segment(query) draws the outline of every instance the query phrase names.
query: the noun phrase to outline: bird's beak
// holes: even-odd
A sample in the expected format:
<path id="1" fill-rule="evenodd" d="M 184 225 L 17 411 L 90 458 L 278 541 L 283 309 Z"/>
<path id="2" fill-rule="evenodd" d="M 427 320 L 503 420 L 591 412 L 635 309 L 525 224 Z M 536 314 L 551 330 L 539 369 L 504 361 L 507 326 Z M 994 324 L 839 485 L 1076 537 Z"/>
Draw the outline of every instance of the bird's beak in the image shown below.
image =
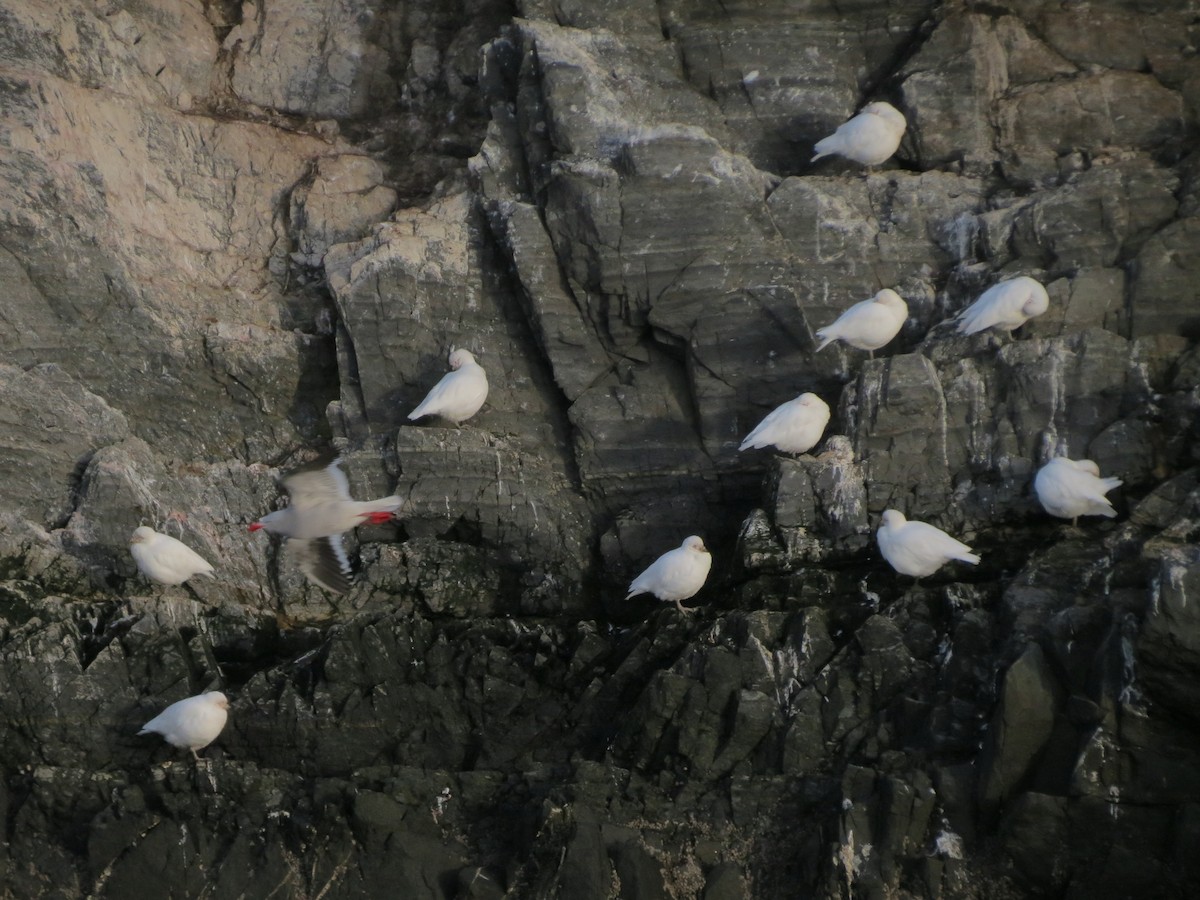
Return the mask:
<path id="1" fill-rule="evenodd" d="M 393 514 L 385 511 L 378 511 L 364 514 L 364 519 L 371 524 L 383 524 L 393 519 Z"/>
<path id="2" fill-rule="evenodd" d="M 262 529 L 263 525 L 259 522 L 253 522 L 248 527 L 249 532 L 255 532 Z"/>

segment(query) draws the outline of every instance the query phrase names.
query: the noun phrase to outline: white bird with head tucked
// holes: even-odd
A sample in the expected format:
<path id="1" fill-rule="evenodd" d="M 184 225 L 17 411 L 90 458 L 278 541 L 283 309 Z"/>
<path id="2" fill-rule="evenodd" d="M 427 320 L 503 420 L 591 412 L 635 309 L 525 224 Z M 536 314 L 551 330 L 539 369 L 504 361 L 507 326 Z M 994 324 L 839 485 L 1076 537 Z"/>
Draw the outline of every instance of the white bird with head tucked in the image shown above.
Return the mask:
<path id="1" fill-rule="evenodd" d="M 975 565 L 980 562 L 980 557 L 972 552 L 971 548 L 932 525 L 918 521 L 908 521 L 902 513 L 892 508 L 883 512 L 881 525 L 877 532 L 877 543 L 884 558 L 897 573 L 912 576 L 917 579 L 932 574 L 952 559 Z"/>
<path id="2" fill-rule="evenodd" d="M 1058 457 L 1050 461 L 1038 471 L 1034 481 L 1034 488 L 1040 503 L 1047 512 L 1057 517 L 1071 519 L 1074 526 L 1079 516 L 1096 515 L 1112 518 L 1118 515 L 1105 494 L 1124 483 L 1119 479 L 1114 477 L 1101 478 L 1098 464 L 1090 460 L 1072 460 L 1065 457 Z"/>
<path id="3" fill-rule="evenodd" d="M 290 505 L 267 515 L 249 526 L 250 531 L 264 530 L 287 537 L 289 550 L 296 554 L 299 567 L 310 581 L 334 593 L 349 591 L 351 567 L 341 541 L 342 533 L 365 523 L 379 524 L 391 520 L 404 501 L 395 495 L 371 501 L 355 501 L 350 497 L 348 480 L 338 466 L 340 458 L 336 451 L 328 451 L 309 463 L 293 470 L 281 479 L 290 496 Z"/>
<path id="4" fill-rule="evenodd" d="M 870 352 L 872 359 L 874 351 L 886 345 L 897 335 L 907 319 L 908 309 L 906 302 L 894 290 L 884 288 L 871 298 L 852 305 L 831 324 L 818 330 L 815 335 L 821 342 L 814 352 L 818 352 L 837 339 L 853 347 Z"/>
<path id="5" fill-rule="evenodd" d="M 144 725 L 137 735 L 157 733 L 173 746 L 190 750 L 196 759 L 200 759 L 196 751 L 205 747 L 215 740 L 227 723 L 229 703 L 225 695 L 218 691 L 211 691 L 175 702 Z"/>
<path id="6" fill-rule="evenodd" d="M 699 591 L 705 582 L 711 567 L 711 556 L 700 537 L 694 535 L 686 538 L 679 547 L 664 554 L 633 580 L 625 599 L 644 593 L 649 593 L 662 600 L 673 601 L 680 612 L 687 613 L 692 611 L 682 606 L 681 600 L 689 599 Z"/>
<path id="7" fill-rule="evenodd" d="M 999 283 L 986 290 L 974 303 L 959 314 L 958 333 L 969 335 L 991 328 L 1011 332 L 1029 320 L 1046 312 L 1049 306 L 1049 297 L 1044 285 L 1029 276 L 1019 276 Z"/>
<path id="8" fill-rule="evenodd" d="M 448 363 L 451 369 L 429 392 L 422 402 L 406 417 L 410 420 L 415 420 L 427 415 L 438 415 L 458 425 L 475 415 L 483 405 L 488 395 L 489 387 L 485 371 L 475 360 L 473 355 L 465 349 L 456 349 L 449 354 Z"/>
<path id="9" fill-rule="evenodd" d="M 214 577 L 214 567 L 182 542 L 168 535 L 159 533 L 147 526 L 138 526 L 130 537 L 130 551 L 141 574 L 152 581 L 166 585 L 179 585 L 196 575 Z"/>
<path id="10" fill-rule="evenodd" d="M 867 166 L 879 165 L 891 157 L 897 150 L 906 128 L 906 120 L 903 114 L 889 103 L 880 101 L 867 104 L 860 113 L 838 127 L 834 134 L 820 140 L 813 146 L 816 152 L 810 161 L 814 162 L 827 155 L 836 154 Z"/>
<path id="11" fill-rule="evenodd" d="M 807 452 L 820 441 L 831 416 L 830 408 L 821 398 L 810 392 L 806 392 L 774 409 L 752 430 L 739 447 L 739 451 L 754 448 L 773 446 L 785 453 L 798 454 Z"/>

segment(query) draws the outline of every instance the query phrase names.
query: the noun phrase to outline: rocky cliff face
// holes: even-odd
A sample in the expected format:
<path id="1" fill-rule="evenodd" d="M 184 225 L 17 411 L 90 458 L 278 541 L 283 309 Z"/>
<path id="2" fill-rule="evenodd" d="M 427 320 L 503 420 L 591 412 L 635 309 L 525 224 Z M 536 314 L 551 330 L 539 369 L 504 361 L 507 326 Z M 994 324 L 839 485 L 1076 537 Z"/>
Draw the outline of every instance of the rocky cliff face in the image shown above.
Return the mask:
<path id="1" fill-rule="evenodd" d="M 0 896 L 165 896 L 661 898 L 1195 896 L 1200 887 L 1200 419 L 1199 21 L 1195 5 L 1157 0 L 789 3 L 301 0 L 0 0 L 0 420 Z M 307 584 L 281 550 L 244 527 L 281 502 L 276 476 L 330 444 L 342 448 L 354 496 L 403 495 L 402 522 L 359 529 L 351 547 L 361 576 L 340 598 Z M 871 534 L 888 507 L 967 539 L 984 559 L 913 584 L 882 562 Z M 1034 472 L 1055 454 L 1090 459 L 1121 480 L 1115 520 L 1051 520 L 1030 493 Z M 811 146 L 871 98 L 894 102 L 910 123 L 897 157 L 875 170 L 811 157 Z M 715 564 L 692 617 L 650 598 L 622 599 L 630 577 L 688 533 L 704 534 Z M 136 730 L 170 701 L 218 687 L 231 697 L 230 723 L 201 764 Z M 1048 285 L 1051 310 L 1016 332 L 958 336 L 947 321 L 992 283 L 1022 273 Z M 838 345 L 815 356 L 814 331 L 881 287 L 895 287 L 911 311 L 901 335 L 875 357 Z M 766 411 L 808 389 L 835 409 L 825 442 L 804 458 L 735 450 Z M 471 349 L 492 381 L 488 405 L 460 429 L 404 417 L 444 370 L 450 347 Z M 218 579 L 165 589 L 138 578 L 127 544 L 139 523 L 170 530 L 217 566 Z"/>

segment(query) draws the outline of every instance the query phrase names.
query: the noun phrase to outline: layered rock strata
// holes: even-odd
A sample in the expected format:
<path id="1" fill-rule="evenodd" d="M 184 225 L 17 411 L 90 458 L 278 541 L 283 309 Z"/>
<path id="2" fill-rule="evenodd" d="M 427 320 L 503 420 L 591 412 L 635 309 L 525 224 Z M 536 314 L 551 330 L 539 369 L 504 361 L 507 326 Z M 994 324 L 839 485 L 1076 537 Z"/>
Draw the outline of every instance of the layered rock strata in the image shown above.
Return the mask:
<path id="1" fill-rule="evenodd" d="M 0 893 L 19 897 L 296 896 L 737 898 L 931 896 L 1194 896 L 1200 887 L 1198 713 L 1200 552 L 1197 130 L 1200 101 L 1195 11 L 1170 2 L 851 3 L 545 2 L 64 2 L 0 0 L 0 422 Z M 330 445 L 340 448 L 354 497 L 402 495 L 401 519 L 348 538 L 359 580 L 346 596 L 323 593 L 246 525 L 282 502 L 278 474 Z M 968 540 L 983 560 L 912 584 L 880 560 L 871 532 L 890 507 Z M 1075 526 L 1047 517 L 1029 490 L 1036 470 L 1056 454 L 1091 459 L 1125 484 L 1111 494 L 1119 518 Z M 876 98 L 902 109 L 909 127 L 896 158 L 869 171 L 839 159 L 810 164 L 812 143 Z M 690 533 L 703 534 L 715 564 L 691 617 L 651 598 L 621 599 L 631 576 Z M 230 723 L 199 764 L 135 732 L 170 701 L 218 687 L 231 698 Z M 950 320 L 992 284 L 1021 274 L 1046 284 L 1051 309 L 1015 332 L 958 336 Z M 765 412 L 807 390 L 835 410 L 824 442 L 799 458 L 736 448 Z M 905 297 L 910 319 L 876 358 L 838 344 L 816 355 L 814 331 L 885 286 Z M 442 373 L 451 347 L 467 347 L 489 374 L 489 402 L 462 427 L 404 418 Z M 216 580 L 163 589 L 138 578 L 127 539 L 139 523 L 175 534 L 217 566 Z"/>

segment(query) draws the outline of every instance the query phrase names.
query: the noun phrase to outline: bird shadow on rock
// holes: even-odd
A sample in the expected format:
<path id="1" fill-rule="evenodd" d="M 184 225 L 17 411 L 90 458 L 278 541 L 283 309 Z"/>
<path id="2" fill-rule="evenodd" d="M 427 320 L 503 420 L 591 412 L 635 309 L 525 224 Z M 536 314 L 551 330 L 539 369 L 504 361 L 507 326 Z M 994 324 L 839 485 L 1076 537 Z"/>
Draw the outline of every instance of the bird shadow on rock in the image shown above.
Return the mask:
<path id="1" fill-rule="evenodd" d="M 296 339 L 298 378 L 286 416 L 302 439 L 311 444 L 324 444 L 330 440 L 332 433 L 326 410 L 329 404 L 340 399 L 342 395 L 342 380 L 339 369 L 338 342 L 331 328 L 323 328 L 314 333 L 301 333 Z M 328 318 L 337 317 L 332 298 L 326 296 L 324 309 L 328 311 Z"/>
<path id="2" fill-rule="evenodd" d="M 427 425 L 431 423 L 446 427 L 449 423 L 437 416 L 427 416 L 415 422 L 407 419 L 407 412 L 417 407 L 423 397 L 421 385 L 411 386 L 404 385 L 393 389 L 385 393 L 365 411 L 367 424 L 372 431 L 381 433 L 407 426 Z"/>

